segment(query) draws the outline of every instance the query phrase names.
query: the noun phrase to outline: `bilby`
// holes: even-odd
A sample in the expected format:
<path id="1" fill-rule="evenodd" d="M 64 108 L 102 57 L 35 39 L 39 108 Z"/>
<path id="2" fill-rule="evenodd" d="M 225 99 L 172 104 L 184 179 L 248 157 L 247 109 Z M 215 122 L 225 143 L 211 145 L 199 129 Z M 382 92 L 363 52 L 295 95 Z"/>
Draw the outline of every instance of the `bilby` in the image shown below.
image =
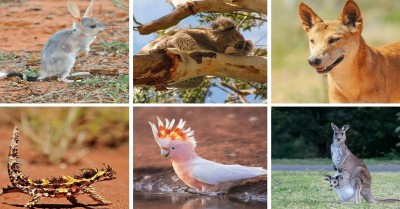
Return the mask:
<path id="1" fill-rule="evenodd" d="M 87 9 L 83 17 L 81 17 L 79 7 L 72 2 L 68 2 L 67 6 L 70 13 L 75 19 L 73 24 L 73 28 L 56 32 L 48 41 L 43 48 L 41 58 L 41 68 L 39 77 L 35 77 L 27 76 L 21 73 L 15 72 L 0 72 L 0 79 L 15 76 L 31 81 L 42 80 L 49 77 L 58 77 L 58 80 L 67 83 L 75 82 L 66 78 L 70 76 L 87 75 L 90 73 L 86 72 L 71 73 L 74 64 L 79 53 L 83 52 L 88 53 L 90 50 L 90 44 L 96 39 L 96 35 L 105 29 L 106 25 L 99 21 L 92 18 L 94 0 L 92 0 Z"/>

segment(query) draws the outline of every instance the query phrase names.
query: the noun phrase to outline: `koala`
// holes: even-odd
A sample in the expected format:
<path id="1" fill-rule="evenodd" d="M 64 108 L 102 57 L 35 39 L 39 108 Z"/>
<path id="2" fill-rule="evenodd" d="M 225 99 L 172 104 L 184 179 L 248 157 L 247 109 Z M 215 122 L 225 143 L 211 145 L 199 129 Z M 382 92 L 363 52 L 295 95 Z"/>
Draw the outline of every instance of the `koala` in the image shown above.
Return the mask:
<path id="1" fill-rule="evenodd" d="M 211 23 L 211 28 L 206 27 L 192 28 L 171 32 L 152 41 L 142 48 L 137 54 L 150 54 L 152 50 L 172 48 L 177 48 L 182 51 L 186 51 L 205 50 L 239 56 L 244 56 L 249 55 L 253 48 L 253 43 L 249 40 L 245 40 L 243 36 L 237 28 L 236 23 L 231 19 L 224 17 L 220 17 Z M 201 76 L 183 81 L 169 86 L 169 87 L 180 88 L 195 88 L 201 85 L 205 76 Z"/>

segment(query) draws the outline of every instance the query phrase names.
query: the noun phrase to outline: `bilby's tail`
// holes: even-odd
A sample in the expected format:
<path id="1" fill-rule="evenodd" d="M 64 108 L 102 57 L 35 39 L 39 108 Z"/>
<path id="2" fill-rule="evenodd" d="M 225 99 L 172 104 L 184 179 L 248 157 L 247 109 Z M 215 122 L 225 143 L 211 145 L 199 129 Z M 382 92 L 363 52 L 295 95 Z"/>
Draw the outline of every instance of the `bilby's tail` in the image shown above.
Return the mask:
<path id="1" fill-rule="evenodd" d="M 31 81 L 37 81 L 38 77 L 30 76 L 28 76 L 22 73 L 14 72 L 0 72 L 0 79 L 6 78 L 8 77 L 12 77 L 16 76 L 19 77 L 24 80 Z"/>

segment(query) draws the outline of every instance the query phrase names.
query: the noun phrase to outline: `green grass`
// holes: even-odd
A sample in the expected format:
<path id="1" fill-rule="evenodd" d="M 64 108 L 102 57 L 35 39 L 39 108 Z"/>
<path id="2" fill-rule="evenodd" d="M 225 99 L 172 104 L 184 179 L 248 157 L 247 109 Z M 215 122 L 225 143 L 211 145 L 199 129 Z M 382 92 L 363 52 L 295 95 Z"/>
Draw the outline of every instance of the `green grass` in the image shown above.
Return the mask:
<path id="1" fill-rule="evenodd" d="M 301 1 L 272 1 L 272 16 L 271 20 L 272 28 L 272 50 L 271 54 L 272 64 L 272 102 L 277 103 L 324 103 L 328 101 L 326 77 L 319 75 L 311 68 L 307 62 L 309 55 L 309 51 L 307 37 L 304 31 L 302 30 L 298 13 L 298 3 Z M 400 21 L 399 17 L 400 5 L 400 1 L 383 0 L 379 1 L 373 0 L 356 1 L 361 9 L 364 23 L 363 36 L 367 43 L 373 46 L 378 46 L 400 40 Z M 345 1 L 320 1 L 302 0 L 307 4 L 322 18 L 326 20 L 331 19 L 336 19 L 341 11 Z"/>
<path id="2" fill-rule="evenodd" d="M 129 6 L 126 1 L 122 0 L 112 0 L 113 3 L 116 7 L 126 11 L 129 11 Z"/>
<path id="3" fill-rule="evenodd" d="M 117 103 L 124 103 L 128 102 L 129 98 L 129 76 L 127 75 L 120 75 L 117 80 L 111 81 L 106 77 L 100 76 L 95 76 L 86 78 L 80 82 L 69 84 L 72 85 L 85 85 L 89 87 L 92 87 L 99 88 L 103 93 L 105 101 Z"/>
<path id="4" fill-rule="evenodd" d="M 116 41 L 109 42 L 105 41 L 100 41 L 100 44 L 106 51 L 111 52 L 115 52 L 117 54 L 127 53 L 129 51 L 129 47 L 128 43 L 127 43 Z"/>
<path id="5" fill-rule="evenodd" d="M 15 59 L 15 55 L 9 54 L 1 54 L 0 52 L 0 61 L 12 60 Z"/>
<path id="6" fill-rule="evenodd" d="M 272 164 L 295 165 L 331 165 L 332 163 L 331 159 L 323 158 L 316 158 L 314 159 L 272 159 Z M 363 159 L 364 162 L 368 165 L 400 165 L 400 160 L 396 160 L 378 159 Z"/>
<path id="7" fill-rule="evenodd" d="M 343 208 L 400 208 L 400 203 L 384 204 L 368 204 L 363 198 L 361 205 L 351 204 L 338 204 L 338 199 L 336 194 L 330 187 L 328 182 L 324 180 L 322 172 L 272 172 L 272 208 Z M 400 199 L 400 173 L 387 173 L 375 172 L 371 174 L 373 179 L 372 184 L 372 191 L 376 198 L 380 199 L 393 198 Z"/>
<path id="8" fill-rule="evenodd" d="M 118 80 L 111 82 L 108 84 L 108 88 L 105 89 L 105 93 L 114 100 L 115 103 L 121 103 L 126 102 L 130 99 L 125 97 L 128 95 L 129 89 L 129 76 L 127 75 L 121 75 Z M 120 96 L 123 95 L 122 97 Z"/>
<path id="9" fill-rule="evenodd" d="M 39 69 L 41 68 L 34 68 L 30 67 L 32 68 L 26 68 L 23 73 L 25 75 L 34 77 L 38 77 L 39 75 Z"/>

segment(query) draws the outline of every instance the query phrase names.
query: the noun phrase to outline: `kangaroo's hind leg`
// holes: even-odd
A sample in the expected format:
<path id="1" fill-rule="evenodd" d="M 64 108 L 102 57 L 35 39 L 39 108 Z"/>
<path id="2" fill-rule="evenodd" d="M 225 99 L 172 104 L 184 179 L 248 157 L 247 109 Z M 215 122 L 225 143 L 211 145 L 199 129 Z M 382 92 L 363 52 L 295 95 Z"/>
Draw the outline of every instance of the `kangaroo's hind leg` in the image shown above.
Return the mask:
<path id="1" fill-rule="evenodd" d="M 351 181 L 354 181 L 355 192 L 354 196 L 355 194 L 354 200 L 356 204 L 360 204 L 361 202 L 361 197 L 362 183 L 360 179 L 358 178 L 356 178 Z"/>

